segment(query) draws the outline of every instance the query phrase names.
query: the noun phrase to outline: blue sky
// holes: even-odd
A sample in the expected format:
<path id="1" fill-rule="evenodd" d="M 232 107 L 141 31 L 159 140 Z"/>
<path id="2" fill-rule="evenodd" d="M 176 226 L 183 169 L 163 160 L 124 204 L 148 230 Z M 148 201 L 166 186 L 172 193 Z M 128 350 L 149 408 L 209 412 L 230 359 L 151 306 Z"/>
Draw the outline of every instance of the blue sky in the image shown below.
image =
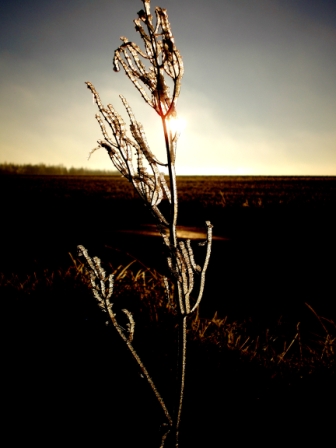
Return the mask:
<path id="1" fill-rule="evenodd" d="M 182 55 L 185 69 L 177 112 L 187 123 L 179 142 L 177 158 L 177 173 L 185 174 L 336 175 L 336 1 L 322 0 L 166 0 L 152 1 L 152 11 L 156 5 L 167 8 L 176 44 Z M 153 152 L 159 155 L 165 151 L 159 117 L 144 102 L 123 72 L 112 72 L 113 51 L 119 46 L 121 34 L 140 44 L 133 22 L 142 6 L 141 0 L 56 0 L 0 1 L 0 162 L 61 164 L 68 166 L 110 169 L 111 163 L 105 152 L 95 152 L 89 162 L 86 157 L 102 135 L 95 119 L 96 107 L 84 82 L 89 81 L 95 85 L 104 104 L 111 103 L 123 114 L 123 108 L 118 95 L 122 94 L 127 98 L 137 117 L 143 124 Z"/>

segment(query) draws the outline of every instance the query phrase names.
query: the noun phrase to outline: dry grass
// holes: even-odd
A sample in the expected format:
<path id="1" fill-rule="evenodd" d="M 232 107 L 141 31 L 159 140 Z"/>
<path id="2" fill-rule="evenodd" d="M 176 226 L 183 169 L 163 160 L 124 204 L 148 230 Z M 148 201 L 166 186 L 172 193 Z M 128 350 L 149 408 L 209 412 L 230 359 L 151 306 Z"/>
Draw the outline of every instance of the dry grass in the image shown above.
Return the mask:
<path id="1" fill-rule="evenodd" d="M 190 331 L 193 338 L 208 341 L 222 349 L 237 351 L 241 356 L 252 362 L 256 362 L 264 367 L 273 371 L 273 375 L 282 375 L 286 372 L 299 375 L 314 373 L 315 369 L 323 368 L 334 371 L 335 367 L 336 333 L 336 325 L 332 320 L 319 316 L 307 303 L 306 305 L 321 324 L 321 331 L 316 333 L 313 328 L 309 328 L 307 322 L 300 322 L 289 328 L 279 319 L 272 329 L 266 328 L 257 335 L 253 328 L 253 321 L 246 322 L 230 321 L 228 317 L 220 318 L 215 314 L 212 319 L 208 319 L 197 317 L 193 320 Z M 300 326 L 304 327 L 303 332 Z"/>
<path id="2" fill-rule="evenodd" d="M 202 317 L 199 312 L 189 319 L 188 330 L 190 340 L 212 345 L 220 357 L 228 351 L 235 351 L 241 359 L 262 366 L 274 375 L 294 374 L 299 376 L 312 374 L 317 370 L 323 369 L 330 373 L 335 371 L 336 327 L 334 320 L 320 316 L 307 302 L 302 312 L 302 320 L 292 325 L 284 315 L 267 328 L 261 329 L 255 325 L 252 319 L 231 321 L 229 316 L 220 317 L 216 312 L 212 318 Z M 132 260 L 128 265 L 115 268 L 111 265 L 107 268 L 115 274 L 115 286 L 113 298 L 117 310 L 125 306 L 131 309 L 138 324 L 139 339 L 141 336 L 140 326 L 155 332 L 165 331 L 170 325 L 174 325 L 176 312 L 170 299 L 173 292 L 170 287 L 170 297 L 168 297 L 164 277 L 156 271 L 146 267 L 137 260 Z M 69 267 L 52 271 L 47 269 L 27 275 L 18 275 L 14 273 L 10 275 L 0 274 L 0 285 L 3 301 L 15 301 L 33 302 L 38 297 L 46 302 L 52 298 L 58 297 L 57 307 L 64 307 L 64 314 L 69 304 L 62 300 L 63 292 L 68 290 L 73 297 L 82 296 L 89 285 L 89 279 L 83 285 L 83 274 L 85 278 L 85 265 L 71 255 L 72 263 Z"/>

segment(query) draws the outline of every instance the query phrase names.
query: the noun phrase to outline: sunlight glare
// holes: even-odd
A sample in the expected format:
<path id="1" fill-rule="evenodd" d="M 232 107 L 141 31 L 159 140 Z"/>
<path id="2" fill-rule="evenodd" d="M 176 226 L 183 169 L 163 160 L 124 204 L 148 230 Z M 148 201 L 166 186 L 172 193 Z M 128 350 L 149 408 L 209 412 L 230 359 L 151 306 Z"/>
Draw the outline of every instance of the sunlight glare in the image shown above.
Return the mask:
<path id="1" fill-rule="evenodd" d="M 179 135 L 183 132 L 186 127 L 186 120 L 182 117 L 172 117 L 168 119 L 168 125 L 173 135 Z"/>

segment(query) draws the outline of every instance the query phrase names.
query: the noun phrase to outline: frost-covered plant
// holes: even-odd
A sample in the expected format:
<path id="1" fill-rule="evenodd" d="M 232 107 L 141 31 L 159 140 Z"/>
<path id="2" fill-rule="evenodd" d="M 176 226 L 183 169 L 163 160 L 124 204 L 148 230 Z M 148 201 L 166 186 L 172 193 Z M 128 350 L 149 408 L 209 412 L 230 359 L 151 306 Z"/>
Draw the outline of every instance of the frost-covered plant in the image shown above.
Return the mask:
<path id="1" fill-rule="evenodd" d="M 104 106 L 95 87 L 90 82 L 86 82 L 100 111 L 96 116 L 104 138 L 98 141 L 99 146 L 90 152 L 90 156 L 97 149 L 104 148 L 117 169 L 134 187 L 154 217 L 166 249 L 168 266 L 173 287 L 174 304 L 177 310 L 179 330 L 178 365 L 179 377 L 177 383 L 178 391 L 175 409 L 169 412 L 162 398 L 132 345 L 134 329 L 134 321 L 130 311 L 123 310 L 129 321 L 127 335 L 120 329 L 113 311 L 112 294 L 113 279 L 110 275 L 107 280 L 98 258 L 91 259 L 83 246 L 79 246 L 79 250 L 85 257 L 90 274 L 93 292 L 101 308 L 107 312 L 116 330 L 127 346 L 143 372 L 165 413 L 167 430 L 162 440 L 162 447 L 169 433 L 173 433 L 174 445 L 178 447 L 178 442 L 185 382 L 187 335 L 187 317 L 197 309 L 202 298 L 206 272 L 210 258 L 212 238 L 212 224 L 206 220 L 206 240 L 199 245 L 206 247 L 203 266 L 196 264 L 190 240 L 180 240 L 177 236 L 178 201 L 175 166 L 177 145 L 179 134 L 174 123 L 177 119 L 177 100 L 180 94 L 181 82 L 184 70 L 181 56 L 175 44 L 166 9 L 155 7 L 156 22 L 155 27 L 150 10 L 150 0 L 143 0 L 144 9 L 138 12 L 138 18 L 134 20 L 136 31 L 140 33 L 145 49 L 121 36 L 122 44 L 114 52 L 114 70 L 119 71 L 121 66 L 147 104 L 155 110 L 161 119 L 166 151 L 166 160 L 160 161 L 150 149 L 141 123 L 137 121 L 126 99 L 119 95 L 129 117 L 131 137 L 127 134 L 124 120 L 111 104 Z M 163 200 L 169 203 L 169 212 L 168 216 L 159 208 Z M 110 134 L 106 128 L 106 123 L 110 129 Z"/>

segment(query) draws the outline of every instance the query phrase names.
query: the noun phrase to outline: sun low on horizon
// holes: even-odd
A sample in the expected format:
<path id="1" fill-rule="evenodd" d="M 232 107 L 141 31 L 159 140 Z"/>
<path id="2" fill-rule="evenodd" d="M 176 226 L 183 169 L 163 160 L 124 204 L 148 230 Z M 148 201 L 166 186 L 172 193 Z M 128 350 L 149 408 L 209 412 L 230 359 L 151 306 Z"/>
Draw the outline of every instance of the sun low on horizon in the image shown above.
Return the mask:
<path id="1" fill-rule="evenodd" d="M 181 175 L 311 175 L 336 176 L 336 5 L 334 1 L 250 0 L 196 1 L 172 0 L 152 1 L 152 11 L 156 5 L 167 9 L 176 44 L 183 58 L 185 72 L 177 105 L 178 124 L 171 124 L 180 135 L 177 147 L 176 171 Z M 124 2 L 113 0 L 82 1 L 64 0 L 52 4 L 39 0 L 34 0 L 17 8 L 14 3 L 4 4 L 0 22 L 1 103 L 0 108 L 0 163 L 59 165 L 107 170 L 114 169 L 105 150 L 96 151 L 88 161 L 88 155 L 102 135 L 95 118 L 97 108 L 83 82 L 89 81 L 94 84 L 104 104 L 110 104 L 129 122 L 119 95 L 125 96 L 138 121 L 142 123 L 152 152 L 164 158 L 164 142 L 161 120 L 143 100 L 123 71 L 112 72 L 113 51 L 120 45 L 120 35 L 140 45 L 141 41 L 135 30 L 133 21 L 142 5 L 140 0 Z"/>

